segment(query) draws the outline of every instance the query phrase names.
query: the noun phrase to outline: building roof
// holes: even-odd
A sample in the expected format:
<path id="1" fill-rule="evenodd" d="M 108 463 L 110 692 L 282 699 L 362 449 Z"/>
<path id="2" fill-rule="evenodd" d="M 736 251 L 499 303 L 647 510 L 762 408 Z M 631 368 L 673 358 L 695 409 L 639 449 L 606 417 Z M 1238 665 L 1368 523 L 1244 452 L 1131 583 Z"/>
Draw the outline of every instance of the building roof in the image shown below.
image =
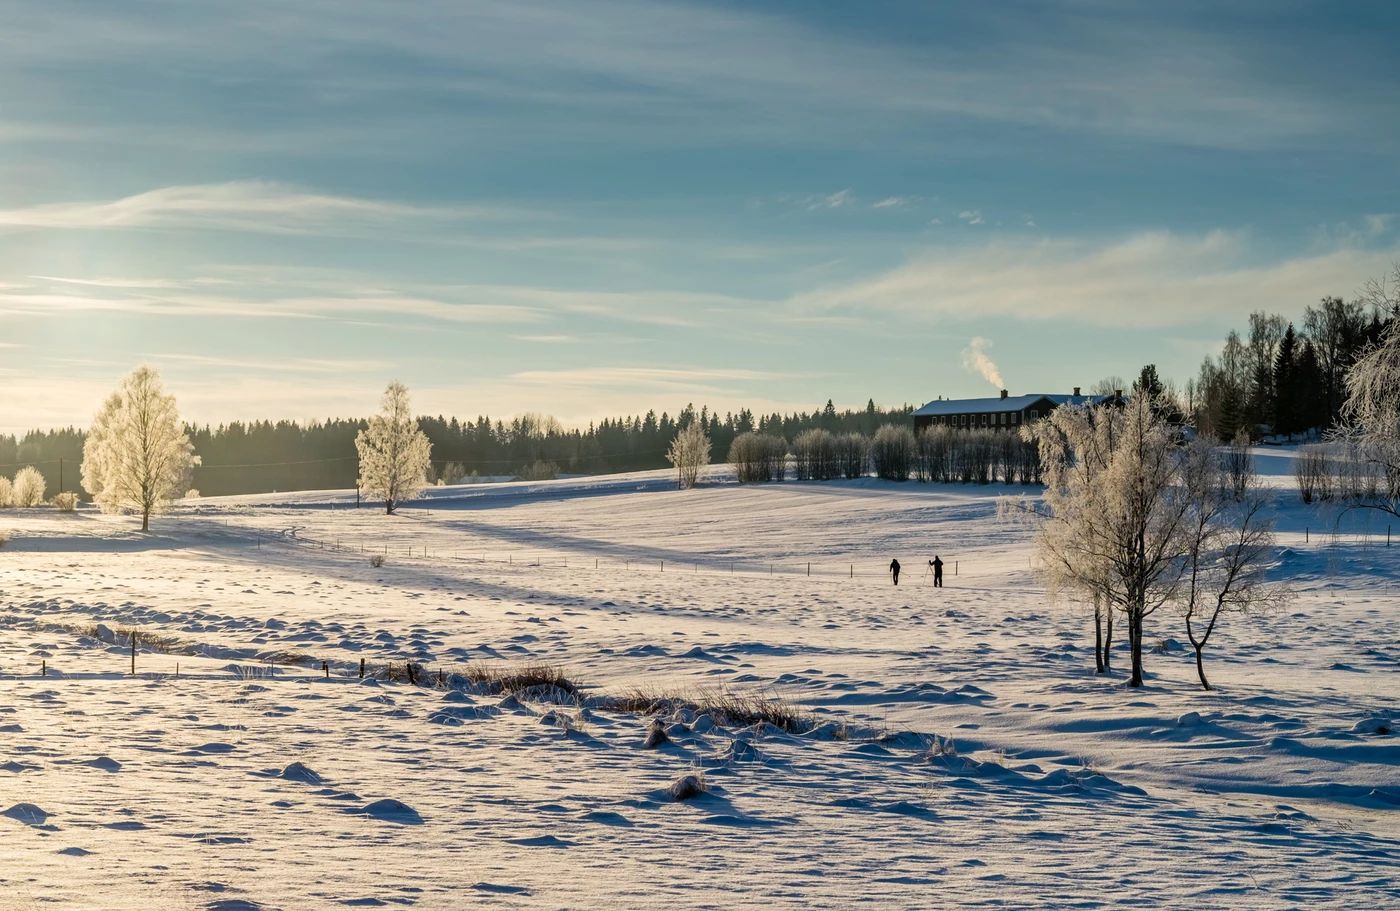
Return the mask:
<path id="1" fill-rule="evenodd" d="M 996 397 L 957 400 L 951 399 L 933 400 L 912 413 L 916 416 L 939 416 L 972 413 L 990 413 L 1019 412 L 1032 407 L 1042 401 L 1047 400 L 1058 406 L 1068 404 L 1076 405 L 1097 404 L 1112 396 L 1071 395 L 1067 394 L 1029 394 L 1004 398 Z"/>

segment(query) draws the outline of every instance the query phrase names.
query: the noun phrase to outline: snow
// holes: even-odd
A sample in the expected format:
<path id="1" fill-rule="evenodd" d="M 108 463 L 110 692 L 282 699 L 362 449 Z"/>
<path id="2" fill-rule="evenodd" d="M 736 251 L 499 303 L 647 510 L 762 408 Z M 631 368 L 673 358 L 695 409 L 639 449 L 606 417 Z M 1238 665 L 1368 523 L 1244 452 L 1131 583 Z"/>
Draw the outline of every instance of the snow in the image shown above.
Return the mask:
<path id="1" fill-rule="evenodd" d="M 1075 907 L 1246 908 L 1400 907 L 1400 740 L 1389 722 L 1400 714 L 1400 552 L 1385 549 L 1385 521 L 1355 513 L 1338 517 L 1291 496 L 1288 451 L 1262 450 L 1260 462 L 1277 490 L 1282 567 L 1299 592 L 1288 610 L 1252 621 L 1230 618 L 1205 656 L 1216 693 L 1199 690 L 1190 648 L 1149 653 L 1147 688 L 1127 690 L 1124 675 L 1094 676 L 1091 626 L 1073 605 L 1049 603 L 1030 569 L 1029 529 L 995 519 L 997 488 L 856 482 L 737 486 L 719 469 L 699 489 L 677 492 L 672 471 L 548 482 L 437 487 L 392 518 L 344 491 L 191 500 L 141 534 L 129 518 L 42 510 L 0 512 L 0 693 L 0 897 L 7 906 L 83 909 L 400 907 L 617 908 Z M 685 712 L 660 720 L 665 736 L 645 749 L 653 718 L 602 709 L 598 697 L 635 687 L 688 692 L 765 690 L 811 712 L 811 729 L 739 728 Z M 430 682 L 476 661 L 558 663 L 584 691 L 582 709 L 544 688 L 515 696 L 357 677 L 359 661 L 419 663 Z M 129 628 L 166 638 L 165 652 L 142 645 L 131 677 Z M 1175 618 L 1149 618 L 1149 642 L 1184 638 Z M 935 553 L 949 563 L 945 589 L 935 589 L 920 574 Z M 896 589 L 883 570 L 894 555 L 907 569 Z"/>

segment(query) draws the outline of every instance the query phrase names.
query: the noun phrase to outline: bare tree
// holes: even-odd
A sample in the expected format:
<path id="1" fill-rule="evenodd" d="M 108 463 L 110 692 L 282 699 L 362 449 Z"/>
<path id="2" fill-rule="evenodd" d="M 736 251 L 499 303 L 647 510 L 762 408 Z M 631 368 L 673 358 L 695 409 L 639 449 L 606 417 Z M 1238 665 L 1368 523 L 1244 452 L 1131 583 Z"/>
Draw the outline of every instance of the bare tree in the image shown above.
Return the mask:
<path id="1" fill-rule="evenodd" d="M 701 470 L 710 463 L 711 441 L 698 421 L 693 421 L 677 434 L 666 457 L 678 471 L 678 482 L 680 489 L 690 489 L 696 485 Z"/>
<path id="2" fill-rule="evenodd" d="M 1274 541 L 1272 520 L 1268 517 L 1266 497 L 1252 479 L 1241 492 L 1222 480 L 1212 442 L 1202 440 L 1190 445 L 1184 459 L 1183 483 L 1191 505 L 1185 523 L 1185 570 L 1177 601 L 1194 651 L 1198 676 L 1205 691 L 1213 689 L 1204 672 L 1203 652 L 1219 623 L 1228 615 L 1252 615 L 1284 605 L 1291 595 L 1285 585 L 1270 583 L 1265 576 L 1272 559 Z"/>
<path id="3" fill-rule="evenodd" d="M 81 471 L 84 485 L 104 512 L 136 511 L 142 515 L 142 531 L 149 530 L 150 516 L 189 489 L 192 471 L 198 460 L 181 424 L 174 396 L 166 393 L 158 371 L 143 365 L 127 376 L 99 410 L 86 437 Z"/>
<path id="4" fill-rule="evenodd" d="M 1253 485 L 1257 475 L 1254 459 L 1250 449 L 1250 441 L 1248 433 L 1241 429 L 1220 455 L 1225 475 L 1217 481 L 1226 486 L 1237 500 L 1243 500 L 1247 492 Z M 1213 450 L 1214 442 L 1206 438 Z"/>
<path id="5" fill-rule="evenodd" d="M 431 443 L 419 429 L 410 409 L 409 392 L 403 384 L 391 381 L 382 396 L 380 413 L 370 419 L 368 427 L 357 435 L 355 443 L 359 459 L 359 487 L 369 493 L 384 500 L 387 514 L 391 514 L 402 501 L 420 496 L 427 485 L 427 478 L 431 465 Z"/>

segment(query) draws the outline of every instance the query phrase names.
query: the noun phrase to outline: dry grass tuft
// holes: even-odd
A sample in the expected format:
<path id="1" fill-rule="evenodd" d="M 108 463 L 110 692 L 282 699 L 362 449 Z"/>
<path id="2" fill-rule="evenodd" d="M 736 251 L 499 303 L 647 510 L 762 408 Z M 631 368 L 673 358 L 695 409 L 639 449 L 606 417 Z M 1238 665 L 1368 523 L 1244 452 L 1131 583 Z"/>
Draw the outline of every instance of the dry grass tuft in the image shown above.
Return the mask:
<path id="1" fill-rule="evenodd" d="M 672 692 L 636 686 L 615 696 L 605 698 L 600 707 L 613 711 L 643 714 L 668 715 L 685 709 L 697 716 L 708 715 L 718 725 L 728 727 L 745 727 L 762 723 L 770 724 L 788 733 L 803 733 L 814 725 L 809 713 L 787 700 L 756 692 L 740 693 L 722 689 L 708 691 Z"/>
<path id="2" fill-rule="evenodd" d="M 568 677 L 561 666 L 540 662 L 534 662 L 517 665 L 497 665 L 484 662 L 473 662 L 462 671 L 449 675 L 448 679 L 461 678 L 473 684 L 484 685 L 493 694 L 512 694 L 534 687 L 551 687 L 574 697 L 578 697 L 578 688 Z"/>

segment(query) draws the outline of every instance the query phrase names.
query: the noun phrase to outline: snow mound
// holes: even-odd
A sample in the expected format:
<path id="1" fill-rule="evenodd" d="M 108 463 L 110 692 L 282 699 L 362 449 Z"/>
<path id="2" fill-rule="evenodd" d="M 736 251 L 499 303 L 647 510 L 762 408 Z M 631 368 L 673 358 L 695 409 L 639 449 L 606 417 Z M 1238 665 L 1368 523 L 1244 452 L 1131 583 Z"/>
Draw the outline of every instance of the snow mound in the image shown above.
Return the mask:
<path id="1" fill-rule="evenodd" d="M 35 804 L 21 802 L 0 813 L 0 816 L 4 816 L 30 826 L 40 826 L 44 824 L 50 815 Z"/>
<path id="2" fill-rule="evenodd" d="M 680 777 L 673 781 L 666 791 L 675 801 L 684 801 L 696 798 L 706 793 L 707 788 L 702 778 L 691 773 Z"/>
<path id="3" fill-rule="evenodd" d="M 1351 729 L 1351 733 L 1362 734 L 1388 734 L 1394 732 L 1394 726 L 1388 717 L 1369 717 L 1355 723 Z"/>
<path id="4" fill-rule="evenodd" d="M 289 764 L 282 769 L 278 775 L 281 779 L 315 785 L 324 784 L 321 776 L 309 767 L 297 761 Z"/>
<path id="5" fill-rule="evenodd" d="M 423 820 L 419 813 L 411 807 L 395 799 L 386 798 L 369 803 L 363 807 L 350 810 L 351 815 L 362 815 L 384 821 L 407 825 L 423 825 Z"/>

